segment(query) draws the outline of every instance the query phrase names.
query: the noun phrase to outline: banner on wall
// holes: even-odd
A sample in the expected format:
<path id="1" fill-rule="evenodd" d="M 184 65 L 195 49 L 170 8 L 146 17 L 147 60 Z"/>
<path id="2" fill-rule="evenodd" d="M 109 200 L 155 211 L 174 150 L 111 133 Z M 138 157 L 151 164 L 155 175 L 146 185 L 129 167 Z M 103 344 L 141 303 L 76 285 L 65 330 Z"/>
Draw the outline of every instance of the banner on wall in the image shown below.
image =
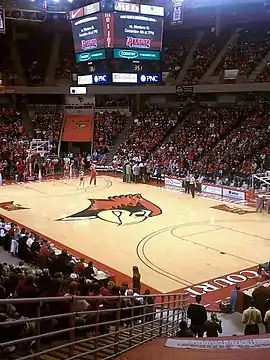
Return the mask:
<path id="1" fill-rule="evenodd" d="M 62 141 L 75 142 L 92 142 L 93 136 L 94 114 L 67 114 L 65 117 L 65 123 L 62 137 Z"/>
<path id="2" fill-rule="evenodd" d="M 2 8 L 0 8 L 0 34 L 5 34 L 6 30 L 5 23 L 5 10 Z"/>

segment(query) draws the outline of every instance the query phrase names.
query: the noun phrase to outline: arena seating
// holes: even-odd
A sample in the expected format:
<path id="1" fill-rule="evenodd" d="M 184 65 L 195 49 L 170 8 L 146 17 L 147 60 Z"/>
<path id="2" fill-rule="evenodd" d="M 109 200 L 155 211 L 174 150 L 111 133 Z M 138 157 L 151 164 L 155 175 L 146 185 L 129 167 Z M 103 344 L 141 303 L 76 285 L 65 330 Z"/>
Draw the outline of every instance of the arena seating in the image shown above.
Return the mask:
<path id="1" fill-rule="evenodd" d="M 250 116 L 245 118 L 241 123 L 239 127 L 235 128 L 227 137 L 219 141 L 212 151 L 202 158 L 195 167 L 198 170 L 207 169 L 207 172 L 212 173 L 220 170 L 224 173 L 234 173 L 241 169 L 241 165 L 243 162 L 259 155 L 264 148 L 268 144 L 269 130 L 269 111 L 267 105 L 266 108 L 261 111 L 257 111 Z"/>
<path id="2" fill-rule="evenodd" d="M 33 138 L 42 140 L 49 141 L 51 146 L 51 151 L 56 154 L 59 142 L 64 115 L 62 110 L 56 107 L 44 106 L 37 106 L 31 113 L 31 117 L 33 129 Z"/>
<path id="3" fill-rule="evenodd" d="M 165 37 L 165 42 L 163 60 L 163 71 L 169 72 L 169 78 L 176 78 L 183 64 L 195 38 L 196 32 L 197 31 L 191 30 L 187 32 L 186 31 L 182 31 L 176 34 L 174 31 L 170 32 L 165 36 L 169 39 L 167 43 Z"/>
<path id="4" fill-rule="evenodd" d="M 108 153 L 110 147 L 114 145 L 115 141 L 124 128 L 126 121 L 125 116 L 120 113 L 115 111 L 111 112 L 105 111 L 95 112 L 94 133 L 93 156 L 96 161 L 100 161 L 106 153 Z"/>
<path id="5" fill-rule="evenodd" d="M 27 142 L 29 138 L 25 133 L 21 119 L 20 114 L 13 106 L 9 108 L 4 108 L 0 109 L 0 122 L 1 126 L 0 139 L 0 157 L 2 178 L 8 179 L 13 178 L 15 174 L 18 169 L 19 164 L 22 159 L 26 157 Z"/>
<path id="6" fill-rule="evenodd" d="M 215 75 L 219 75 L 222 70 L 229 69 L 239 69 L 240 75 L 250 75 L 263 58 L 267 55 L 269 48 L 268 32 L 268 28 L 257 24 L 253 27 L 244 28 L 239 32 L 239 36 L 236 42 L 230 46 L 226 54 L 222 59 L 217 67 L 215 71 Z"/>
<path id="7" fill-rule="evenodd" d="M 262 72 L 257 76 L 256 81 L 259 82 L 269 82 L 270 80 L 270 64 L 268 61 Z"/>
<path id="8" fill-rule="evenodd" d="M 76 69 L 73 51 L 74 46 L 72 37 L 71 37 L 69 32 L 67 32 L 62 34 L 62 38 L 61 40 L 58 61 L 56 67 L 55 75 L 56 83 L 57 83 L 59 79 L 71 80 L 71 75 L 72 73 L 76 73 Z"/>
<path id="9" fill-rule="evenodd" d="M 126 136 L 126 140 L 119 146 L 116 156 L 114 157 L 114 161 L 121 164 L 126 160 L 137 159 L 141 162 L 141 159 L 149 159 L 151 155 L 151 151 L 163 141 L 166 134 L 175 127 L 181 117 L 182 109 L 161 109 L 154 106 L 152 107 L 147 107 L 143 112 L 138 114 L 134 119 L 133 125 L 128 132 Z"/>
<path id="10" fill-rule="evenodd" d="M 216 57 L 222 49 L 228 40 L 231 35 L 232 31 L 229 27 L 229 29 L 222 30 L 221 34 L 219 35 L 216 34 L 215 29 L 205 30 L 203 38 L 199 44 L 193 55 L 193 62 L 188 71 L 186 76 L 184 80 L 184 85 L 198 84 L 198 82 Z"/>
<path id="11" fill-rule="evenodd" d="M 140 284 L 140 280 L 136 281 L 137 290 L 130 283 L 123 283 L 120 289 L 108 274 L 96 269 L 90 261 L 87 265 L 84 259 L 80 259 L 70 255 L 66 250 L 61 251 L 48 241 L 0 218 L 0 248 L 2 259 L 4 250 L 22 259 L 18 265 L 5 262 L 0 262 L 0 324 L 5 323 L 5 327 L 0 326 L 0 356 L 5 359 L 13 353 L 14 359 L 42 350 L 55 359 L 61 358 L 61 349 L 56 348 L 57 352 L 50 349 L 59 345 L 59 341 L 66 347 L 66 336 L 70 334 L 72 326 L 70 320 L 76 310 L 74 325 L 76 329 L 73 339 L 79 342 L 80 354 L 92 349 L 97 337 L 100 343 L 95 349 L 99 351 L 102 358 L 109 353 L 113 355 L 116 350 L 113 328 L 123 341 L 122 345 L 126 350 L 130 345 L 130 341 L 125 344 L 126 335 L 133 336 L 132 345 L 139 344 L 142 334 L 148 339 L 159 334 L 160 321 L 156 307 L 164 306 L 159 301 L 159 295 L 150 295 L 150 291 Z M 188 295 L 184 293 L 177 296 L 164 297 L 167 305 L 175 307 L 175 299 L 184 315 L 188 305 Z M 46 321 L 42 320 L 37 328 L 36 319 L 41 316 L 47 316 Z M 107 351 L 103 355 L 101 346 L 109 344 Z M 40 308 L 38 304 L 39 300 L 34 298 L 46 298 Z M 6 307 L 5 303 L 9 297 L 13 298 Z M 164 329 L 168 320 L 164 315 Z M 166 331 L 174 329 L 168 324 Z M 81 295 L 84 299 L 75 299 Z M 99 319 L 96 313 L 99 308 Z M 34 334 L 38 338 L 31 338 Z"/>
<path id="12" fill-rule="evenodd" d="M 158 161 L 164 164 L 169 174 L 177 174 L 186 168 L 194 168 L 194 164 L 202 158 L 207 152 L 211 152 L 211 150 L 219 140 L 224 138 L 232 129 L 236 127 L 245 115 L 247 110 L 244 108 L 222 108 L 200 107 L 192 112 L 175 134 L 172 134 L 167 143 L 156 151 L 155 155 Z"/>

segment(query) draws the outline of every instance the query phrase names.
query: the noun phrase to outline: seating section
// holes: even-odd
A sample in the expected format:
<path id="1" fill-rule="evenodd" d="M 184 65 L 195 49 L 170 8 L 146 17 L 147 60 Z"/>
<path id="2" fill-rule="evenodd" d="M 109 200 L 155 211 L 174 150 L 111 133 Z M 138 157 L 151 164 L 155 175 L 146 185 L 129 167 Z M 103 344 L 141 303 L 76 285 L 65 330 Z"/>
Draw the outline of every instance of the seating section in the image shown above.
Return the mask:
<path id="1" fill-rule="evenodd" d="M 231 29 L 227 29 L 222 31 L 220 35 L 217 35 L 215 31 L 207 30 L 206 29 L 202 39 L 198 45 L 193 55 L 193 62 L 191 66 L 188 70 L 187 74 L 184 80 L 184 85 L 188 85 L 197 84 L 203 75 L 207 70 L 213 61 L 215 59 L 226 43 L 231 35 Z"/>
<path id="2" fill-rule="evenodd" d="M 20 165 L 22 161 L 27 155 L 26 151 L 29 138 L 25 133 L 22 122 L 20 114 L 13 106 L 8 108 L 0 108 L 0 125 L 1 129 L 0 136 L 0 170 L 2 178 L 9 179 L 14 178 L 16 172 L 20 172 Z"/>
<path id="3" fill-rule="evenodd" d="M 69 334 L 66 330 L 70 328 L 70 322 L 68 316 L 60 315 L 76 312 L 74 319 L 75 332 L 76 340 L 89 337 L 87 344 L 80 343 L 80 351 L 84 352 L 92 348 L 91 337 L 102 334 L 104 340 L 107 333 L 109 339 L 114 341 L 114 337 L 109 338 L 110 325 L 116 327 L 119 323 L 117 312 L 120 308 L 121 324 L 121 334 L 127 327 L 126 335 L 130 336 L 133 326 L 138 325 L 134 333 L 139 333 L 140 325 L 144 323 L 141 333 L 145 332 L 145 326 L 150 329 L 152 333 L 156 334 L 160 324 L 160 320 L 155 321 L 155 300 L 150 294 L 150 290 L 143 288 L 140 282 L 140 276 L 135 280 L 136 274 L 134 269 L 134 276 L 133 285 L 123 282 L 121 288 L 115 284 L 113 274 L 97 269 L 90 260 L 87 264 L 84 258 L 76 258 L 64 250 L 59 250 L 48 240 L 42 238 L 36 234 L 0 218 L 0 247 L 2 259 L 4 250 L 12 255 L 13 259 L 9 256 L 10 262 L 0 262 L 0 299 L 13 298 L 36 298 L 40 297 L 63 298 L 60 302 L 54 301 L 43 303 L 38 314 L 36 304 L 18 303 L 6 306 L 0 302 L 0 324 L 7 323 L 5 327 L 0 326 L 0 358 L 6 359 L 14 355 L 14 360 L 19 356 L 32 354 L 41 345 L 50 352 L 53 342 L 62 341 L 66 343 L 67 338 L 60 335 Z M 32 338 L 29 343 L 25 340 L 18 344 L 5 346 L 6 342 L 26 338 L 36 334 L 35 318 L 39 316 L 47 316 L 47 320 L 40 323 L 39 334 L 47 334 L 38 344 Z M 69 306 L 70 299 L 75 296 L 92 296 L 87 300 L 74 300 L 72 307 Z M 14 327 L 7 322 L 20 319 L 21 323 Z M 59 350 L 51 355 L 57 359 L 62 354 Z M 99 314 L 98 325 L 95 310 L 104 310 Z M 145 323 L 153 319 L 152 328 Z M 49 336 L 52 331 L 59 331 L 53 337 Z M 120 295 L 130 297 L 120 299 Z M 141 308 L 145 306 L 145 313 Z M 135 319 L 129 320 L 132 315 Z M 170 298 L 167 303 L 171 305 Z M 120 338 L 125 338 L 122 333 Z M 15 261 L 19 265 L 14 265 Z M 83 326 L 88 328 L 78 328 Z"/>
<path id="4" fill-rule="evenodd" d="M 234 173 L 238 173 L 249 164 L 252 164 L 255 159 L 262 153 L 264 153 L 265 148 L 269 143 L 268 139 L 270 131 L 269 128 L 270 123 L 269 120 L 269 110 L 267 106 L 263 111 L 258 111 L 243 120 L 239 127 L 235 128 L 227 137 L 218 142 L 218 144 L 214 147 L 213 151 L 209 153 L 198 163 L 197 170 L 205 170 L 209 173 L 213 173 L 221 170 L 222 172 L 227 174 Z M 255 169 L 250 169 L 252 174 Z M 251 162 L 247 162 L 248 159 Z"/>
<path id="5" fill-rule="evenodd" d="M 236 42 L 231 45 L 226 53 L 215 70 L 215 75 L 219 75 L 222 70 L 231 69 L 239 69 L 239 74 L 249 76 L 256 67 L 267 54 L 269 50 L 269 37 L 268 33 L 270 28 L 268 27 L 261 26 L 257 24 L 253 27 L 245 28 L 239 31 L 239 35 Z"/>
<path id="6" fill-rule="evenodd" d="M 67 32 L 62 34 L 62 37 L 60 45 L 60 51 L 58 61 L 56 66 L 55 75 L 56 82 L 61 79 L 67 80 L 71 81 L 71 75 L 76 72 L 75 60 L 74 55 L 74 51 L 73 40 L 69 32 Z"/>
<path id="7" fill-rule="evenodd" d="M 114 145 L 116 140 L 124 129 L 126 121 L 127 121 L 126 117 L 117 111 L 110 112 L 106 111 L 95 112 L 94 131 L 93 156 L 96 161 L 100 161 L 108 152 L 110 148 Z"/>
<path id="8" fill-rule="evenodd" d="M 258 82 L 270 82 L 270 62 L 267 62 L 266 66 L 263 69 L 261 73 L 257 76 L 255 81 Z"/>
<path id="9" fill-rule="evenodd" d="M 40 139 L 45 141 L 49 141 L 51 146 L 51 151 L 56 154 L 58 146 L 64 117 L 63 109 L 60 109 L 56 107 L 50 106 L 37 106 L 31 113 L 31 117 L 33 129 L 33 138 Z"/>
<path id="10" fill-rule="evenodd" d="M 133 121 L 133 126 L 129 129 L 124 142 L 120 145 L 114 158 L 114 162 L 123 163 L 127 160 L 136 159 L 140 160 L 143 159 L 145 160 L 150 158 L 152 149 L 161 144 L 166 134 L 175 127 L 181 117 L 181 110 L 171 109 L 161 109 L 157 107 L 147 107 L 144 111 L 136 116 Z"/>
<path id="11" fill-rule="evenodd" d="M 224 138 L 230 131 L 238 125 L 247 110 L 240 108 L 223 108 L 199 107 L 190 114 L 179 128 L 177 132 L 171 135 L 167 143 L 158 149 L 155 154 L 157 161 L 162 163 L 166 166 L 166 170 L 171 174 L 178 174 L 186 168 L 192 167 L 194 163 L 200 160 L 206 153 L 211 152 L 212 149 L 219 140 Z"/>
<path id="12" fill-rule="evenodd" d="M 190 49 L 195 39 L 197 32 L 193 30 L 190 30 L 187 32 L 184 30 L 177 32 L 172 31 L 166 34 L 163 59 L 163 71 L 169 72 L 169 78 L 177 78 L 179 72 L 182 67 Z M 168 38 L 168 42 L 166 44 L 166 38 Z"/>

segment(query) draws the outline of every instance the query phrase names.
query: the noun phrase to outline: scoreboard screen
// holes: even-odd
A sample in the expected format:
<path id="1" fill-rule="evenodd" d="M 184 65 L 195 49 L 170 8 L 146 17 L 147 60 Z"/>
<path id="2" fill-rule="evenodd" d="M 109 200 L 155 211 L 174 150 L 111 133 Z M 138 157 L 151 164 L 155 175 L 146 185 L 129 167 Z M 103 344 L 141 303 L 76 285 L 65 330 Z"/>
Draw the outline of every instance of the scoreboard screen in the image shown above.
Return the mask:
<path id="1" fill-rule="evenodd" d="M 77 65 L 78 75 L 86 75 L 98 73 L 150 73 L 148 74 L 156 73 L 161 73 L 160 63 L 157 61 L 148 61 L 150 60 L 142 61 L 134 61 L 113 59 L 111 60 L 102 60 L 90 62 L 85 62 Z"/>
<path id="2" fill-rule="evenodd" d="M 104 34 L 102 26 L 101 12 L 93 15 L 84 17 L 73 21 L 71 21 L 75 52 L 76 53 L 104 48 L 105 43 L 104 42 Z"/>
<path id="3" fill-rule="evenodd" d="M 163 19 L 159 17 L 153 17 L 145 15 L 139 15 L 120 13 L 98 13 L 79 18 L 71 21 L 74 42 L 75 54 L 97 50 L 104 48 L 115 48 L 135 50 L 160 51 L 162 48 L 163 26 Z"/>
<path id="4" fill-rule="evenodd" d="M 162 50 L 163 23 L 163 19 L 149 16 L 119 13 L 114 13 L 114 37 L 113 41 L 114 47 L 118 48 L 137 49 L 158 50 Z"/>

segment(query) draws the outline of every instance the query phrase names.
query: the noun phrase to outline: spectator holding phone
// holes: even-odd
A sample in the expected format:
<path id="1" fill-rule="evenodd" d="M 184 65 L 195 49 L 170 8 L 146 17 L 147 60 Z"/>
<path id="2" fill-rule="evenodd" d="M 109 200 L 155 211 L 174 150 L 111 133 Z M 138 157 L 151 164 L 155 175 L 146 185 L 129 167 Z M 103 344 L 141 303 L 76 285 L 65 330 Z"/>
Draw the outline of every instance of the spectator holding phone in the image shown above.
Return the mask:
<path id="1" fill-rule="evenodd" d="M 221 334 L 222 332 L 221 320 L 219 320 L 216 313 L 212 313 L 211 316 L 210 320 L 206 321 L 205 326 L 206 336 L 209 337 L 218 337 L 218 334 Z"/>

